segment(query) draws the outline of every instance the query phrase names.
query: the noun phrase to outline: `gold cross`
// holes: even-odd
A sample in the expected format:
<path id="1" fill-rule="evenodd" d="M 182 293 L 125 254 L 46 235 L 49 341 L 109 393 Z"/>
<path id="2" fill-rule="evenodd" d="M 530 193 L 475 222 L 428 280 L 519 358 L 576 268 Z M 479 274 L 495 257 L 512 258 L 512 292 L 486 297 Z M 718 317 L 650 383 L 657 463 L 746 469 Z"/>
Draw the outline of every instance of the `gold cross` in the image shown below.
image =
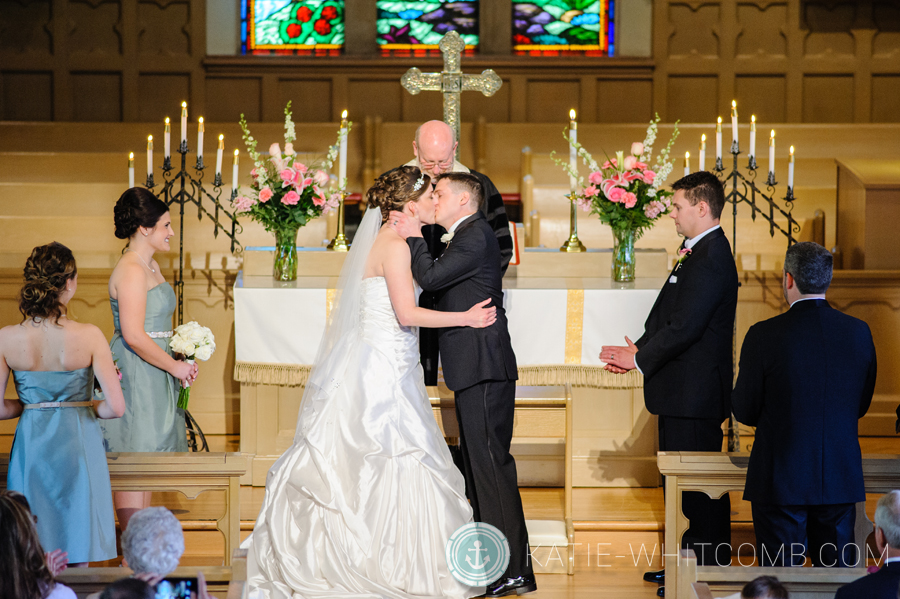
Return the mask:
<path id="1" fill-rule="evenodd" d="M 498 91 L 503 83 L 500 77 L 491 69 L 484 70 L 481 75 L 462 74 L 460 66 L 461 53 L 465 50 L 465 43 L 456 31 L 450 31 L 441 40 L 439 47 L 443 55 L 444 69 L 438 73 L 423 73 L 417 68 L 410 68 L 400 80 L 406 90 L 415 95 L 422 91 L 441 91 L 443 95 L 443 119 L 454 131 L 458 141 L 460 133 L 460 95 L 462 91 L 480 91 L 488 98 Z M 457 146 L 457 156 L 459 151 Z"/>

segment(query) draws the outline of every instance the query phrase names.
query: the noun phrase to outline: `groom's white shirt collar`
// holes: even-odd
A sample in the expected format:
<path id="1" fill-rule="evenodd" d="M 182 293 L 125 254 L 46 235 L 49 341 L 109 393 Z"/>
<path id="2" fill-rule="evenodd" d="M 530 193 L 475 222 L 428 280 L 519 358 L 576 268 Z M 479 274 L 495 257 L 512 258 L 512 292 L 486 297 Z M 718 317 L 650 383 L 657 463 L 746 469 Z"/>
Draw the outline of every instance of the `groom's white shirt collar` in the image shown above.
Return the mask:
<path id="1" fill-rule="evenodd" d="M 470 217 L 475 215 L 477 213 L 472 213 L 462 217 L 458 220 L 449 228 L 448 233 L 455 233 L 455 231 L 464 221 Z"/>
<path id="2" fill-rule="evenodd" d="M 695 236 L 685 240 L 684 245 L 686 249 L 690 249 L 704 237 L 717 229 L 721 229 L 721 225 L 716 225 Z"/>

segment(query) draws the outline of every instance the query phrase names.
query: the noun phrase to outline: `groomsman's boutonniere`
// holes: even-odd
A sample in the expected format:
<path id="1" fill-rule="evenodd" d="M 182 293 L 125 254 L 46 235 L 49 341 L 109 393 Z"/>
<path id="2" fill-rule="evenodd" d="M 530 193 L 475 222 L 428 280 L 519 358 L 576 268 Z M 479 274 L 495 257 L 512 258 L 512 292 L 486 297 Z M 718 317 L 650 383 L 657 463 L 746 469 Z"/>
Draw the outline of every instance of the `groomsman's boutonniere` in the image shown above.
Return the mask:
<path id="1" fill-rule="evenodd" d="M 441 236 L 440 241 L 445 244 L 449 244 L 452 240 L 454 236 L 454 232 L 448 232 Z"/>
<path id="2" fill-rule="evenodd" d="M 688 248 L 683 248 L 678 251 L 679 258 L 676 261 L 676 265 L 675 270 L 677 271 L 681 266 L 688 256 L 691 254 L 692 250 Z"/>

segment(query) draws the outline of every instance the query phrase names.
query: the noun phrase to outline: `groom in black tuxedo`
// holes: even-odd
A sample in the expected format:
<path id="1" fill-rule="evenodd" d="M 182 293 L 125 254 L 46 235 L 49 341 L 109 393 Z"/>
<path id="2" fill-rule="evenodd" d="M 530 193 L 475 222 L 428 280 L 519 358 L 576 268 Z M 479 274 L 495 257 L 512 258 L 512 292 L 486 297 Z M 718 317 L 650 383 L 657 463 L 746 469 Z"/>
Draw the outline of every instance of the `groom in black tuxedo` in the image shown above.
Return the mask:
<path id="1" fill-rule="evenodd" d="M 718 223 L 725 201 L 723 185 L 713 173 L 704 171 L 691 174 L 675 182 L 672 214 L 677 232 L 687 238 L 679 251 L 679 259 L 659 295 L 647 319 L 643 336 L 634 343 L 626 338 L 627 346 L 603 346 L 600 357 L 614 373 L 636 368 L 643 374 L 645 403 L 649 412 L 658 415 L 659 451 L 721 452 L 723 439 L 722 424 L 731 412 L 730 400 L 733 378 L 732 348 L 738 288 L 738 278 L 730 244 Z M 728 495 L 714 501 L 700 492 L 684 492 L 683 513 L 691 522 L 683 538 L 683 545 L 694 550 L 701 565 L 730 564 L 730 500 Z M 645 573 L 645 580 L 664 583 L 662 572 Z"/>
<path id="2" fill-rule="evenodd" d="M 495 234 L 479 209 L 482 199 L 482 185 L 477 177 L 468 173 L 446 173 L 438 177 L 434 192 L 436 222 L 448 231 L 443 240 L 448 246 L 438 258 L 433 258 L 419 228 L 401 213 L 392 211 L 389 220 L 392 228 L 406 239 L 411 251 L 413 275 L 423 290 L 435 293 L 437 310 L 452 312 L 467 311 L 473 304 L 488 298 L 497 310 L 497 322 L 486 328 L 459 327 L 440 329 L 439 348 L 446 385 L 454 391 L 467 495 L 471 502 L 475 520 L 495 526 L 508 538 L 511 556 L 507 571 L 487 589 L 486 597 L 494 597 L 531 592 L 537 589 L 531 563 L 523 509 L 518 489 L 516 465 L 510 451 L 513 429 L 517 366 L 510 340 L 503 302 L 500 247 Z"/>

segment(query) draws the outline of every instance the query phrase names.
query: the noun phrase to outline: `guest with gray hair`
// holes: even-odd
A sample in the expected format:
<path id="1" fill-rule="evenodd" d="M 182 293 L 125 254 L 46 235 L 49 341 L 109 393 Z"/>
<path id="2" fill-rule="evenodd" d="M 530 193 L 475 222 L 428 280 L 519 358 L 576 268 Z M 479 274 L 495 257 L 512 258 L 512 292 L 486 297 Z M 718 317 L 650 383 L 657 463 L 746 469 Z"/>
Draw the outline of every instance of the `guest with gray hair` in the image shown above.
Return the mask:
<path id="1" fill-rule="evenodd" d="M 895 599 L 898 595 L 898 587 L 900 587 L 900 491 L 894 490 L 879 498 L 875 514 L 875 541 L 879 554 L 879 559 L 884 560 L 881 569 L 840 588 L 837 593 L 835 599 Z"/>
<path id="2" fill-rule="evenodd" d="M 743 499 L 751 502 L 759 562 L 763 566 L 803 565 L 808 552 L 814 566 L 856 566 L 860 558 L 854 539 L 856 503 L 865 500 L 860 446 L 858 440 L 858 420 L 867 412 L 873 396 L 876 377 L 876 354 L 868 324 L 832 308 L 824 297 L 832 278 L 832 256 L 824 247 L 807 241 L 790 246 L 785 257 L 782 286 L 789 309 L 780 315 L 752 326 L 745 336 L 741 352 L 738 378 L 732 396 L 733 413 L 740 422 L 757 428 L 748 468 Z"/>
<path id="3" fill-rule="evenodd" d="M 121 544 L 125 564 L 137 574 L 150 573 L 164 576 L 175 570 L 185 549 L 183 531 L 180 523 L 170 511 L 162 507 L 149 507 L 137 512 L 132 516 L 126 529 L 121 538 Z"/>

